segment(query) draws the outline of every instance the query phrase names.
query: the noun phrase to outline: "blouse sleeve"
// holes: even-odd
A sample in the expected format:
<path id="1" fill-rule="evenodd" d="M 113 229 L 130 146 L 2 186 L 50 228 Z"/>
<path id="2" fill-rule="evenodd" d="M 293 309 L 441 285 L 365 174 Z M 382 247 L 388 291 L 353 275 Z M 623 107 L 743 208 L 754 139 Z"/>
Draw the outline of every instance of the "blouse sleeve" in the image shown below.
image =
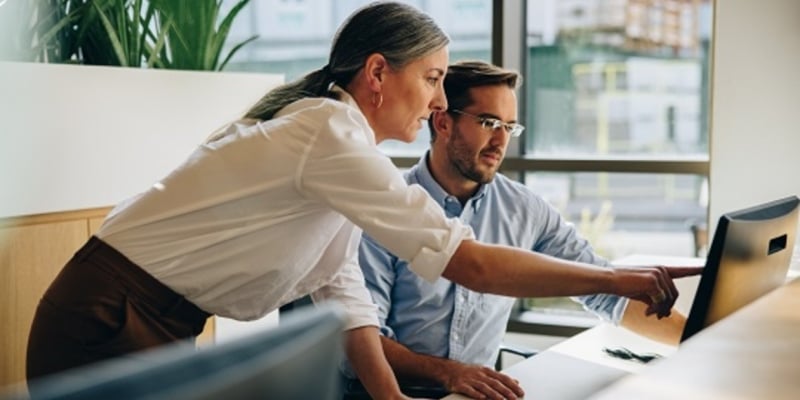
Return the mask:
<path id="1" fill-rule="evenodd" d="M 347 241 L 347 251 L 344 261 L 332 279 L 325 285 L 311 294 L 314 303 L 334 302 L 339 304 L 347 317 L 344 329 L 347 330 L 365 326 L 380 326 L 376 316 L 376 306 L 373 302 L 369 292 L 366 287 L 362 271 L 358 265 L 358 248 L 361 237 L 361 230 L 348 223 L 348 228 L 339 231 L 339 235 L 342 239 Z"/>

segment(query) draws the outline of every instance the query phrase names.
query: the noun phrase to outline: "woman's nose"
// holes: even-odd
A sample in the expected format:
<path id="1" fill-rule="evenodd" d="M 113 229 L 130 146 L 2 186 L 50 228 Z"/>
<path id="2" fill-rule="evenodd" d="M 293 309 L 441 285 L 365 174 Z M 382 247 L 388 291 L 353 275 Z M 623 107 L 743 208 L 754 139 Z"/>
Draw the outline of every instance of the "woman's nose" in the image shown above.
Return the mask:
<path id="1" fill-rule="evenodd" d="M 439 112 L 447 110 L 448 106 L 447 98 L 446 97 L 443 86 L 439 86 L 432 100 L 430 105 L 430 109 L 435 112 L 439 111 Z"/>

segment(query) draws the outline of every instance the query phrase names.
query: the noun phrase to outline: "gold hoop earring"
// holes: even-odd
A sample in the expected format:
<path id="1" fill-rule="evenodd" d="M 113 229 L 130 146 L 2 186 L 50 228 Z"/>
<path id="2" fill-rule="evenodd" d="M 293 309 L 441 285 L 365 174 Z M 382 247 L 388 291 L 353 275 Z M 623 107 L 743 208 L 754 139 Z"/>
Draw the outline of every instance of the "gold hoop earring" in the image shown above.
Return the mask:
<path id="1" fill-rule="evenodd" d="M 373 106 L 376 108 L 380 108 L 383 102 L 383 97 L 381 93 L 379 92 L 373 92 L 371 101 L 372 101 Z"/>

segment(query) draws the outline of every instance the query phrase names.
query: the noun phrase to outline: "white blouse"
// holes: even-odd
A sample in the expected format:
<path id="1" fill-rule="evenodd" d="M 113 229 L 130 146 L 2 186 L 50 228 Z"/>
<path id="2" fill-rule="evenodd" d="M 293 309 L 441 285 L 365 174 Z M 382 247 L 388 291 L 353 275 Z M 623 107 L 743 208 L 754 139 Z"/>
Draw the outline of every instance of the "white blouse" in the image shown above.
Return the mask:
<path id="1" fill-rule="evenodd" d="M 471 229 L 456 219 L 447 219 L 441 208 L 417 185 L 409 186 L 391 161 L 376 148 L 374 133 L 353 99 L 337 87 L 343 101 L 310 97 L 287 106 L 271 121 L 242 120 L 230 124 L 221 138 L 199 146 L 182 165 L 146 191 L 116 206 L 96 235 L 168 286 L 207 312 L 241 320 L 255 319 L 299 297 L 310 293 L 316 302 L 334 300 L 342 304 L 349 317 L 348 329 L 377 324 L 374 307 L 358 266 L 358 246 L 362 230 L 407 262 L 415 272 L 430 282 L 439 277 L 461 240 L 474 237 Z"/>

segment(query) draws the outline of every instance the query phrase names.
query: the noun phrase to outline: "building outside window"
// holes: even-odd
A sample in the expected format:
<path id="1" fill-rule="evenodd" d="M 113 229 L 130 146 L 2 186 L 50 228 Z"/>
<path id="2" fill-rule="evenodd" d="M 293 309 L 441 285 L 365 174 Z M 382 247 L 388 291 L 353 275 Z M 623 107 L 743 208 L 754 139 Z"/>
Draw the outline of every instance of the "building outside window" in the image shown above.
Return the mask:
<path id="1" fill-rule="evenodd" d="M 527 5 L 526 131 L 521 158 L 530 161 L 524 173 L 524 182 L 562 211 L 566 218 L 575 223 L 601 254 L 612 261 L 636 253 L 676 256 L 702 255 L 702 249 L 696 249 L 692 226 L 702 226 L 707 219 L 708 165 L 707 85 L 711 16 L 710 1 L 688 0 L 528 0 Z M 576 303 L 561 299 L 532 299 L 523 303 L 526 308 L 548 313 L 558 306 L 581 313 Z"/>

